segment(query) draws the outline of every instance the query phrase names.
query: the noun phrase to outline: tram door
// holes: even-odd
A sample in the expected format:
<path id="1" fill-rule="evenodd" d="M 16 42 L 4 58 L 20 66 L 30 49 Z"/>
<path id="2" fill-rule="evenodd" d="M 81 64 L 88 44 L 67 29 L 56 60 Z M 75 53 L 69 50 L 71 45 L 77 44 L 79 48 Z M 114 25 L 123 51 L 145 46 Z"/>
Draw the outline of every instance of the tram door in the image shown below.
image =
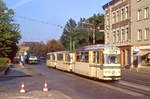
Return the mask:
<path id="1" fill-rule="evenodd" d="M 103 53 L 100 51 L 92 51 L 91 54 L 91 65 L 92 63 L 91 68 L 91 76 L 96 78 L 100 78 L 100 80 L 103 76 L 102 65 L 103 67 Z"/>
<path id="2" fill-rule="evenodd" d="M 89 61 L 91 73 L 90 72 L 91 76 L 92 77 L 96 77 L 96 70 L 95 65 L 93 61 L 95 56 L 94 55 L 94 51 L 89 51 Z"/>
<path id="3" fill-rule="evenodd" d="M 70 71 L 75 71 L 75 53 L 70 53 Z"/>

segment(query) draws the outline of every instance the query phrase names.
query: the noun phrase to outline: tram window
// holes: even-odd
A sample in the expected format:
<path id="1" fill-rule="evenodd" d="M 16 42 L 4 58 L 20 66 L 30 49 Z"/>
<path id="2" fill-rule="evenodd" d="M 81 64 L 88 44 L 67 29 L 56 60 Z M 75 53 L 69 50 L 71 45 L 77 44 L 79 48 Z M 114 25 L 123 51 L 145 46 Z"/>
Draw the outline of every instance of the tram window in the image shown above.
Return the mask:
<path id="1" fill-rule="evenodd" d="M 63 54 L 58 54 L 57 57 L 58 62 L 59 61 L 63 61 Z"/>
<path id="2" fill-rule="evenodd" d="M 102 64 L 104 63 L 103 53 L 99 51 L 95 52 L 94 51 L 93 62 L 93 63 Z"/>
<path id="3" fill-rule="evenodd" d="M 107 55 L 106 58 L 107 56 L 106 60 L 107 58 L 107 63 L 110 64 L 118 64 L 119 62 L 119 55 Z"/>
<path id="4" fill-rule="evenodd" d="M 65 56 L 65 61 L 70 61 L 70 56 L 71 55 L 67 54 Z"/>
<path id="5" fill-rule="evenodd" d="M 79 52 L 81 53 L 77 53 L 76 60 L 78 62 L 89 62 L 89 53 L 87 52 Z"/>
<path id="6" fill-rule="evenodd" d="M 53 53 L 52 58 L 52 60 L 55 60 L 55 55 Z"/>
<path id="7" fill-rule="evenodd" d="M 47 55 L 47 60 L 51 59 L 50 58 L 50 55 Z"/>

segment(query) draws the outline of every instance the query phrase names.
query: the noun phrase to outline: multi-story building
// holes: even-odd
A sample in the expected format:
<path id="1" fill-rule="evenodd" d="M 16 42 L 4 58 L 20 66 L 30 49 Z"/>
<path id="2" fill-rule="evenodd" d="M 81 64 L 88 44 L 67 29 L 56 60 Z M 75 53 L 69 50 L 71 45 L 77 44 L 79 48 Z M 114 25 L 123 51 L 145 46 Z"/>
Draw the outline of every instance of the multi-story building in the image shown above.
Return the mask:
<path id="1" fill-rule="evenodd" d="M 141 65 L 141 61 L 146 60 L 148 60 L 148 55 L 150 52 L 150 14 L 150 0 L 111 0 L 111 1 L 104 5 L 103 7 L 105 11 L 105 43 L 111 45 L 117 46 L 120 47 L 121 51 L 121 62 L 122 66 Z"/>
<path id="2" fill-rule="evenodd" d="M 130 61 L 131 53 L 131 1 L 129 0 L 113 0 L 111 1 L 103 6 L 103 7 L 105 11 L 105 43 L 111 45 L 117 46 L 120 47 L 121 51 L 121 62 L 122 66 L 126 66 L 131 64 L 131 59 Z"/>
<path id="3" fill-rule="evenodd" d="M 132 43 L 134 46 L 132 47 L 132 51 L 139 51 L 138 53 L 133 56 L 137 56 L 135 57 L 137 58 L 133 57 L 133 61 L 134 63 L 135 59 L 139 61 L 137 62 L 139 66 L 146 65 L 149 63 L 150 63 L 150 53 L 149 55 L 150 51 L 150 0 L 131 0 L 131 24 L 132 22 L 131 27 L 132 39 Z"/>

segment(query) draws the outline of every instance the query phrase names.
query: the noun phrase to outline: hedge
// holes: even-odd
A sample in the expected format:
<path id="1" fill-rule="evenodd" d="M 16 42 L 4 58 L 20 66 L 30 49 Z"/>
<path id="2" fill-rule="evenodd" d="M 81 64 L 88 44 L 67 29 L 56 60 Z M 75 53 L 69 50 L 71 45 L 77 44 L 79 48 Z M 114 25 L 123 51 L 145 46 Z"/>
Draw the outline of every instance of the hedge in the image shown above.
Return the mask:
<path id="1" fill-rule="evenodd" d="M 0 58 L 0 66 L 7 66 L 8 64 L 8 58 Z"/>

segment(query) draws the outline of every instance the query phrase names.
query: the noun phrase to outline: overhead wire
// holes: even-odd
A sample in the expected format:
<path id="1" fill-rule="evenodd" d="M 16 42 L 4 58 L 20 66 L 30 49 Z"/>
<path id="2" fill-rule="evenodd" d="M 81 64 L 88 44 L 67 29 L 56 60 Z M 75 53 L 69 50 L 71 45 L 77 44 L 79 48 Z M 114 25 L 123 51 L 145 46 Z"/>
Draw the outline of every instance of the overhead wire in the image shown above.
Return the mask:
<path id="1" fill-rule="evenodd" d="M 19 15 L 15 16 L 15 17 L 25 20 L 38 23 L 44 24 L 52 26 L 57 27 L 61 29 L 65 28 L 64 27 L 64 26 L 56 24 L 52 24 L 48 22 L 37 19 L 27 17 L 21 16 L 17 16 Z"/>

